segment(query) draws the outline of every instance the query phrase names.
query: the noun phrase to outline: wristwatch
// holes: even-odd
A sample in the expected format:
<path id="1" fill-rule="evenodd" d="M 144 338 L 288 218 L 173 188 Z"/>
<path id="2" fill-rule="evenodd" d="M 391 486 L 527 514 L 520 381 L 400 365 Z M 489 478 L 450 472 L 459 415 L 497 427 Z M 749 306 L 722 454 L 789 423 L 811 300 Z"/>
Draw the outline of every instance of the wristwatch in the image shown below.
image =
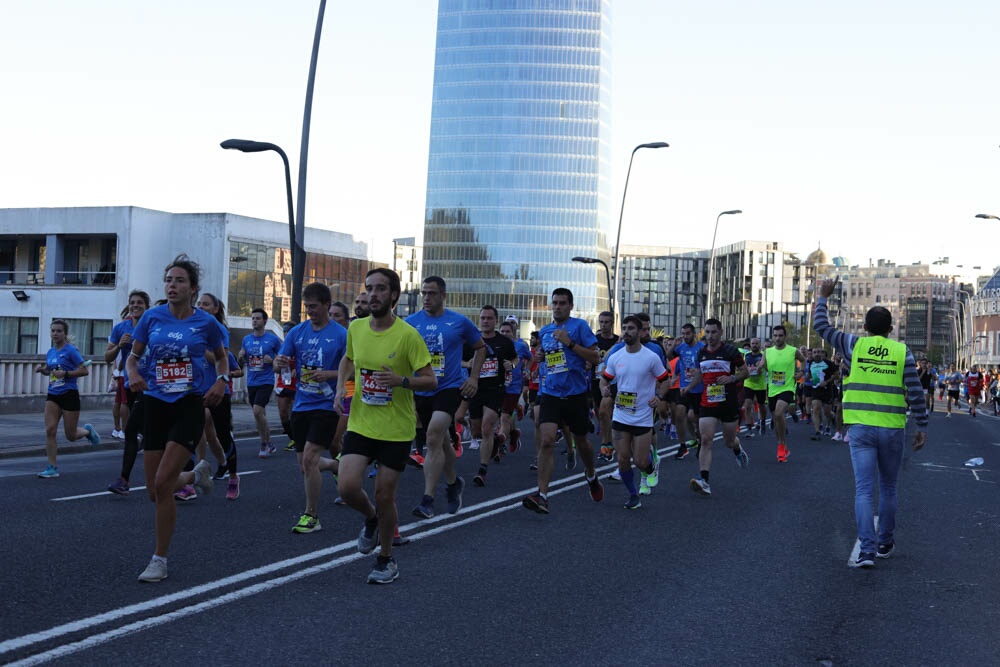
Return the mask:
<path id="1" fill-rule="evenodd" d="M 228 383 L 232 380 L 228 374 L 221 374 L 217 376 L 217 382 L 220 378 L 221 379 L 227 383 Z"/>
<path id="2" fill-rule="evenodd" d="M 410 378 L 405 376 L 402 378 L 402 382 L 401 384 L 403 388 L 410 388 Z"/>

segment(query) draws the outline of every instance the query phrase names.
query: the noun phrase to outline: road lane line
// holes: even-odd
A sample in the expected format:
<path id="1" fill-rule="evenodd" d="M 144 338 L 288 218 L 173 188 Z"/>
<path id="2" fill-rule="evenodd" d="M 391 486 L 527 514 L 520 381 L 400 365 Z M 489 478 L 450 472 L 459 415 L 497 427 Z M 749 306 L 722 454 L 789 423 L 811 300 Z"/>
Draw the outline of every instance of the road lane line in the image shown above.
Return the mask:
<path id="1" fill-rule="evenodd" d="M 49 499 L 53 502 L 58 502 L 104 496 L 109 495 L 115 495 L 108 491 L 99 492 Z M 252 470 L 250 471 L 242 471 L 237 474 L 240 476 L 258 474 L 263 471 L 257 470 Z M 145 490 L 147 486 L 140 486 L 136 487 L 131 487 L 129 491 L 136 491 Z"/>

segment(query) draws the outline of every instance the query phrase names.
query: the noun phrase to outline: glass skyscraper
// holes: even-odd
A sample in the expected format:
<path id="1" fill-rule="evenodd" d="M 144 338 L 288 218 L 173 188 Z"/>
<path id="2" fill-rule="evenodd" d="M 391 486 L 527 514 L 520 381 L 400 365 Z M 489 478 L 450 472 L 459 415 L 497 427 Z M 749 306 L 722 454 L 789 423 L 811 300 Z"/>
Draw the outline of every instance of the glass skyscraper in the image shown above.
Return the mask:
<path id="1" fill-rule="evenodd" d="M 473 317 L 475 322 L 480 305 L 492 303 L 503 317 L 512 314 L 540 325 L 550 320 L 548 298 L 555 287 L 569 287 L 575 296 L 574 315 L 593 321 L 610 303 L 602 265 L 574 263 L 573 256 L 593 257 L 610 264 L 609 242 L 613 217 L 610 186 L 610 2 L 606 0 L 439 0 L 424 239 L 423 276 L 440 275 L 448 284 L 448 306 Z"/>

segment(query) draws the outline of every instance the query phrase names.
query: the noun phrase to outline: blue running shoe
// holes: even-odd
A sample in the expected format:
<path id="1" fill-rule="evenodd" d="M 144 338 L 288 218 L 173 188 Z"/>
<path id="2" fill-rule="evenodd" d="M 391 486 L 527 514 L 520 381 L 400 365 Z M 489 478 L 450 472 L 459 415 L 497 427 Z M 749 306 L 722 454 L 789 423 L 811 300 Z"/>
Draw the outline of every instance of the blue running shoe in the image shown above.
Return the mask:
<path id="1" fill-rule="evenodd" d="M 98 446 L 101 442 L 100 436 L 92 425 L 88 423 L 83 427 L 88 433 L 87 437 L 90 443 L 94 446 Z"/>

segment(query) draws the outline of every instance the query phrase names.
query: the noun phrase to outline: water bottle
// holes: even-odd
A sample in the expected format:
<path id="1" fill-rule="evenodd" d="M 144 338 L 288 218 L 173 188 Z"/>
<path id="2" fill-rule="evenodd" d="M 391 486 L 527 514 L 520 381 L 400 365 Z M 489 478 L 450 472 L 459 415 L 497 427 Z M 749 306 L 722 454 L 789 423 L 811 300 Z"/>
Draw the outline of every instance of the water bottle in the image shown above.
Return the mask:
<path id="1" fill-rule="evenodd" d="M 976 457 L 970 459 L 966 461 L 964 465 L 967 467 L 975 467 L 980 466 L 984 464 L 984 459 L 981 457 Z"/>

